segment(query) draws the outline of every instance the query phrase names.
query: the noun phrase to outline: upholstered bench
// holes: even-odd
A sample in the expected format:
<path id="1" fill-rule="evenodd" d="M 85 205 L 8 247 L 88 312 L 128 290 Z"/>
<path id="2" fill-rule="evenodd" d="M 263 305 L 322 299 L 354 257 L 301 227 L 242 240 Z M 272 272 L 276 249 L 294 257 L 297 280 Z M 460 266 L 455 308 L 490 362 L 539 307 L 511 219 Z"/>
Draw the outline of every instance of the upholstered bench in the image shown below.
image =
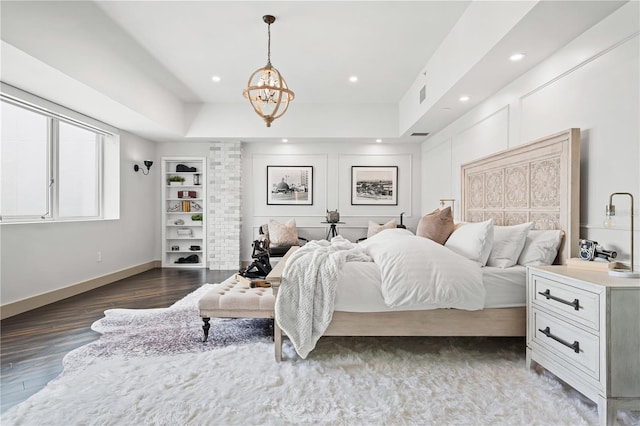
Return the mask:
<path id="1" fill-rule="evenodd" d="M 247 284 L 241 283 L 234 278 L 230 278 L 223 282 L 217 284 L 200 299 L 198 305 L 199 309 L 199 313 L 203 320 L 204 342 L 207 342 L 210 326 L 210 318 L 274 318 L 275 297 L 272 288 L 266 288 L 260 287 L 252 288 Z"/>

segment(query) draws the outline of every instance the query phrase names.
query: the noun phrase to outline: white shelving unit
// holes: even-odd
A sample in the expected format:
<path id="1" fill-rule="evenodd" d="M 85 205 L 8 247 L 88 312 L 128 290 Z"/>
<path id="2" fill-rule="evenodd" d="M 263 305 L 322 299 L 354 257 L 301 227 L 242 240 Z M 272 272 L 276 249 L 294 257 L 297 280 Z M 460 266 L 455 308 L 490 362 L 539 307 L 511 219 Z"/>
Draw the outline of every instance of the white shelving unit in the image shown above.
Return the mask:
<path id="1" fill-rule="evenodd" d="M 206 267 L 207 262 L 206 237 L 207 224 L 206 209 L 206 181 L 207 161 L 206 157 L 162 157 L 162 232 L 163 250 L 162 267 L 199 268 Z M 195 168 L 195 171 L 177 171 L 184 167 Z M 181 182 L 169 182 L 170 179 L 179 178 L 185 179 Z M 188 261 L 194 259 L 197 255 L 197 262 Z"/>

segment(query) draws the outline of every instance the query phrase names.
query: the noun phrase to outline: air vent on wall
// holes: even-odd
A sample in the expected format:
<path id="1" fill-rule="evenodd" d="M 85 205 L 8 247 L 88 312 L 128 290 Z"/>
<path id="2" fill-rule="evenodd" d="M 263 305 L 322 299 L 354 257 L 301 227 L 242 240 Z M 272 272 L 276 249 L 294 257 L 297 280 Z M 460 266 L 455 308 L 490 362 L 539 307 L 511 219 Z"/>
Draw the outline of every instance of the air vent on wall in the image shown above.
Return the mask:
<path id="1" fill-rule="evenodd" d="M 410 134 L 412 135 L 410 136 L 420 136 L 425 137 L 423 136 L 427 136 L 430 134 L 427 132 L 415 132 Z"/>
<path id="2" fill-rule="evenodd" d="M 420 100 L 420 104 L 425 100 L 426 96 L 426 86 L 427 85 L 421 87 L 419 97 Z"/>

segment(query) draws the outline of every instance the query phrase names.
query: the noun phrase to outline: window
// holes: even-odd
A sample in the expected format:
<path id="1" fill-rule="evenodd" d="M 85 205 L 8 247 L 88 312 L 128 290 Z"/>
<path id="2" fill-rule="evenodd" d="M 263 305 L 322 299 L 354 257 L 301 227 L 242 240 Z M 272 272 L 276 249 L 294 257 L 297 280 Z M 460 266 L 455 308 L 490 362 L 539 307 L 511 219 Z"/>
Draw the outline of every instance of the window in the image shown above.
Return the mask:
<path id="1" fill-rule="evenodd" d="M 119 140 L 117 136 L 75 119 L 3 94 L 0 113 L 0 219 L 3 223 L 111 219 L 119 217 L 119 165 L 117 161 L 119 154 Z M 112 168 L 105 173 L 106 166 Z"/>

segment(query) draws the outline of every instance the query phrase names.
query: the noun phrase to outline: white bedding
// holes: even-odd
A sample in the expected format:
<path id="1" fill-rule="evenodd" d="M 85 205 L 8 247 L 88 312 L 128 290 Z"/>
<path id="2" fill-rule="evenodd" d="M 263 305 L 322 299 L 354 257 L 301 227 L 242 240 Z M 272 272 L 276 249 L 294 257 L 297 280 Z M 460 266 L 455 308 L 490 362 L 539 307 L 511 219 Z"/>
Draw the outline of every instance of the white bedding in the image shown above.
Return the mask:
<path id="1" fill-rule="evenodd" d="M 375 263 L 367 262 L 355 262 L 345 264 L 339 274 L 333 310 L 351 312 L 374 312 L 434 309 L 429 305 L 415 305 L 409 308 L 405 307 L 390 308 L 386 305 L 382 296 L 381 285 L 381 276 L 379 268 Z M 481 268 L 486 295 L 483 308 L 501 308 L 525 306 L 526 298 L 525 290 L 526 266 L 517 265 L 509 268 L 487 267 Z"/>
<path id="2" fill-rule="evenodd" d="M 429 239 L 417 236 L 404 229 L 386 229 L 359 244 L 379 267 L 381 279 L 381 294 L 386 305 L 393 308 L 401 307 L 406 309 L 415 306 L 429 306 L 433 309 L 442 308 L 454 308 L 468 310 L 478 310 L 483 308 L 485 299 L 485 290 L 482 280 L 481 267 L 476 263 Z"/>

